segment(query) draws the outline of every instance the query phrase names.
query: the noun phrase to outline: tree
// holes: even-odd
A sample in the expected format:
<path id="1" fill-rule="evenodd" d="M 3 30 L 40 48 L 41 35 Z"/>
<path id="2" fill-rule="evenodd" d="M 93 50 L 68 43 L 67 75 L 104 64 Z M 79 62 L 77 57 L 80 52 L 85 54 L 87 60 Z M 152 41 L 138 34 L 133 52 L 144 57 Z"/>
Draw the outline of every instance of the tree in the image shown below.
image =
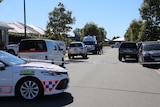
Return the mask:
<path id="1" fill-rule="evenodd" d="M 81 38 L 82 36 L 82 29 L 78 28 L 76 28 L 73 32 L 75 36 L 75 40 L 79 41 L 79 40 L 83 39 Z"/>
<path id="2" fill-rule="evenodd" d="M 98 26 L 92 22 L 88 23 L 87 22 L 85 26 L 84 27 L 84 31 L 83 34 L 84 32 L 84 36 L 89 35 L 93 36 L 97 36 L 98 34 Z"/>
<path id="3" fill-rule="evenodd" d="M 90 23 L 86 23 L 86 24 L 82 30 L 81 31 L 82 35 L 82 39 L 84 36 L 90 35 L 91 36 L 96 36 L 98 42 L 100 42 L 104 41 L 104 40 L 106 37 L 107 33 L 103 27 L 98 27 L 95 23 L 91 22 Z"/>
<path id="4" fill-rule="evenodd" d="M 106 40 L 107 31 L 105 31 L 105 29 L 101 27 L 99 27 L 98 30 L 99 33 L 97 37 L 98 41 L 103 42 L 104 42 L 105 38 Z"/>
<path id="5" fill-rule="evenodd" d="M 150 37 L 152 36 L 148 35 L 149 33 L 147 30 L 147 22 L 146 21 L 144 22 L 143 23 L 141 27 L 141 32 L 139 32 L 139 38 L 138 36 L 139 41 L 150 41 L 152 39 Z"/>
<path id="6" fill-rule="evenodd" d="M 0 0 L 0 4 L 2 1 L 4 0 Z"/>
<path id="7" fill-rule="evenodd" d="M 82 34 L 82 29 L 78 28 L 76 28 L 73 32 L 76 37 L 80 37 Z"/>
<path id="8" fill-rule="evenodd" d="M 75 23 L 75 19 L 76 21 L 75 17 L 72 17 L 72 13 L 71 11 L 67 11 L 65 8 L 64 4 L 60 2 L 58 5 L 58 7 L 54 8 L 54 10 L 53 11 L 49 13 L 49 22 L 47 23 L 46 30 L 46 34 L 48 35 L 52 35 L 56 36 L 57 39 L 61 39 L 59 38 L 58 37 L 63 34 L 67 34 L 67 32 L 71 31 L 72 27 L 70 25 Z"/>
<path id="9" fill-rule="evenodd" d="M 126 41 L 139 41 L 141 37 L 141 33 L 142 34 L 141 32 L 143 31 L 142 27 L 143 25 L 143 21 L 141 20 L 137 20 L 136 19 L 132 20 L 132 21 L 124 36 Z"/>
<path id="10" fill-rule="evenodd" d="M 96 36 L 97 41 L 100 42 L 104 42 L 104 41 L 106 38 L 107 32 L 103 27 L 99 27 L 95 24 L 92 22 L 88 23 L 86 23 L 84 27 L 82 29 L 78 28 L 77 27 L 74 31 L 73 30 L 75 37 L 79 37 L 80 39 L 81 40 L 82 40 L 84 36 L 88 36 L 88 35 L 92 36 Z"/>
<path id="11" fill-rule="evenodd" d="M 145 33 L 147 37 L 145 38 L 148 40 L 155 40 L 160 39 L 160 35 L 159 37 L 160 31 L 160 0 L 144 0 L 143 4 L 142 5 L 139 10 L 142 18 L 145 22 L 146 20 L 145 24 L 144 35 Z"/>

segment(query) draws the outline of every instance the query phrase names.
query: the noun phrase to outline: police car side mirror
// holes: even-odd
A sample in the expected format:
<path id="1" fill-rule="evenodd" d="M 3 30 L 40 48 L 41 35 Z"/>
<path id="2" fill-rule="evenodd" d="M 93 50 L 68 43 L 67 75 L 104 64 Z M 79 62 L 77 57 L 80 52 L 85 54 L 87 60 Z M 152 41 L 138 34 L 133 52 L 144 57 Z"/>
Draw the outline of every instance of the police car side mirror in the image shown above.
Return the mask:
<path id="1" fill-rule="evenodd" d="M 0 71 L 5 70 L 5 65 L 4 64 L 0 62 Z"/>

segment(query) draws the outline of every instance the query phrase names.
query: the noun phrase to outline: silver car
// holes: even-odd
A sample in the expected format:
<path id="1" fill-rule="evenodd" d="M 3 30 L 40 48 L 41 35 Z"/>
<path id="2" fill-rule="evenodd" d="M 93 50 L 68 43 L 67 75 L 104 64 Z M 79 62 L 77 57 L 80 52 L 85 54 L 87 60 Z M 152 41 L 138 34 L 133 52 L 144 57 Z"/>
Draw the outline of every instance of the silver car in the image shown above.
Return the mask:
<path id="1" fill-rule="evenodd" d="M 72 42 L 69 44 L 68 53 L 68 58 L 71 59 L 71 57 L 74 58 L 74 56 L 82 56 L 83 58 L 87 58 L 87 48 L 83 42 Z"/>

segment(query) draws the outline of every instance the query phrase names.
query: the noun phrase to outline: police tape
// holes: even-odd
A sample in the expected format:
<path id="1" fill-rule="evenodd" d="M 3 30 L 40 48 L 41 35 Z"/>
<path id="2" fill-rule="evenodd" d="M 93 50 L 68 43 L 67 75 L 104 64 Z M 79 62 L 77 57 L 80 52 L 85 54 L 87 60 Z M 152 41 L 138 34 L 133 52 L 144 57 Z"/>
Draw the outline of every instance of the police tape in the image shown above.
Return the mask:
<path id="1" fill-rule="evenodd" d="M 75 60 L 69 60 L 59 61 L 45 60 L 33 59 L 23 58 L 25 61 L 30 62 L 38 62 L 53 63 L 57 63 L 72 64 L 82 63 L 85 64 L 93 64 L 97 65 L 102 64 L 100 65 L 109 64 L 114 64 L 112 65 L 117 64 L 125 64 L 123 63 L 128 64 L 136 64 L 147 65 L 151 65 L 156 64 L 156 65 L 160 64 L 160 62 L 137 62 L 133 60 L 134 61 L 125 61 L 111 62 L 103 62 L 99 61 L 101 62 L 95 61 L 89 61 Z"/>
<path id="2" fill-rule="evenodd" d="M 65 64 L 78 64 L 76 63 L 88 64 L 101 65 L 109 64 L 107 65 L 112 64 L 110 65 L 122 64 L 135 64 L 148 65 L 159 65 L 160 63 L 160 62 L 140 62 L 132 61 L 128 61 L 120 62 L 122 61 L 112 62 L 102 62 L 94 61 L 96 62 L 84 61 L 77 61 L 73 60 L 75 61 L 71 60 L 71 62 L 69 59 L 68 61 L 64 61 Z"/>
<path id="3" fill-rule="evenodd" d="M 98 65 L 101 64 L 99 65 L 106 64 L 117 64 L 121 62 L 91 62 L 87 61 L 89 62 L 85 61 L 65 61 L 65 64 L 71 64 L 69 63 L 74 64 L 78 63 L 89 64 L 93 64 Z"/>

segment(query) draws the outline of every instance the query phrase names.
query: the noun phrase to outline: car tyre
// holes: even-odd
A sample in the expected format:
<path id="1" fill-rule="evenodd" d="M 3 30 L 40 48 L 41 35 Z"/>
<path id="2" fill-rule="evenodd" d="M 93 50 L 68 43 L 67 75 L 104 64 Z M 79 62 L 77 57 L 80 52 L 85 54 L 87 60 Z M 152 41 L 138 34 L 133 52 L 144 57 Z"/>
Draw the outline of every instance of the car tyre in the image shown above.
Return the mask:
<path id="1" fill-rule="evenodd" d="M 72 56 L 72 59 L 74 59 L 74 56 Z"/>
<path id="2" fill-rule="evenodd" d="M 32 101 L 30 100 L 35 100 L 39 98 L 43 95 L 43 87 L 40 81 L 35 78 L 31 77 L 27 77 L 29 78 L 26 78 L 22 80 L 17 83 L 16 92 L 16 97 L 17 95 L 20 99 L 25 100 Z"/>
<path id="3" fill-rule="evenodd" d="M 87 59 L 87 54 L 84 54 L 82 55 L 83 59 Z"/>
<path id="4" fill-rule="evenodd" d="M 62 62 L 60 66 L 63 67 L 64 67 L 65 61 L 64 63 L 64 58 L 62 58 Z"/>
<path id="5" fill-rule="evenodd" d="M 68 58 L 71 59 L 71 55 L 68 55 Z"/>
<path id="6" fill-rule="evenodd" d="M 119 61 L 122 61 L 122 57 L 119 53 L 119 58 L 118 56 Z"/>
<path id="7" fill-rule="evenodd" d="M 7 52 L 11 54 L 16 55 L 15 51 L 11 49 L 7 50 Z"/>
<path id="8" fill-rule="evenodd" d="M 139 62 L 139 58 L 137 56 L 136 58 L 136 62 Z"/>

